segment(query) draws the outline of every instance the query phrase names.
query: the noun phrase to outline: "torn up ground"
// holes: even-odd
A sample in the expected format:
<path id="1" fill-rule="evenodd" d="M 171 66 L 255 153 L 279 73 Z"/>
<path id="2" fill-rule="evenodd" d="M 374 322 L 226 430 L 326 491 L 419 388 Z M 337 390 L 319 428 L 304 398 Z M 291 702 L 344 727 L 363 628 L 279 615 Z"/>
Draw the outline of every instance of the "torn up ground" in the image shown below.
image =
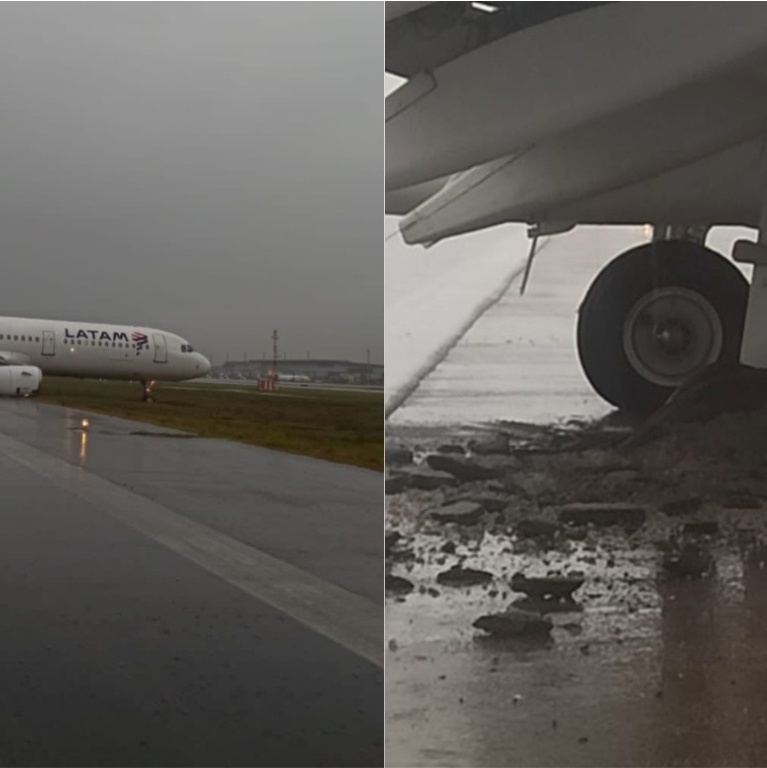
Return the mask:
<path id="1" fill-rule="evenodd" d="M 715 416 L 722 402 L 691 408 L 683 401 L 644 428 L 612 416 L 599 422 L 545 427 L 513 423 L 459 431 L 411 428 L 387 434 L 387 729 L 388 765 L 757 765 L 767 763 L 767 573 L 767 524 L 767 408 Z"/>

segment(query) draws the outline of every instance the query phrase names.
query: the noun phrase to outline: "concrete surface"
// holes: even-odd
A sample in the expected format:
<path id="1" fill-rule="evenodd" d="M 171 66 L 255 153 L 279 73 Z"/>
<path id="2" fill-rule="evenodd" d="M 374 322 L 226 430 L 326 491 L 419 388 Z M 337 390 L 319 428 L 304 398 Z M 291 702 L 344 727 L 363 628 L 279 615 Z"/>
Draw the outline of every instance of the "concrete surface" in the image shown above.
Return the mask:
<path id="1" fill-rule="evenodd" d="M 519 279 L 499 302 L 485 313 L 386 423 L 392 434 L 401 426 L 463 426 L 503 419 L 547 423 L 573 418 L 597 418 L 609 412 L 609 407 L 595 395 L 579 366 L 575 344 L 577 309 L 591 282 L 605 265 L 624 250 L 647 241 L 647 233 L 638 227 L 581 227 L 550 239 L 535 259 L 525 296 L 519 297 Z M 470 252 L 458 264 L 448 261 L 436 278 L 432 273 L 409 288 L 388 275 L 397 265 L 387 266 L 387 365 L 402 369 L 400 377 L 405 381 L 417 367 L 410 359 L 416 350 L 424 359 L 444 344 L 452 329 L 451 323 L 432 321 L 450 311 L 454 325 L 484 299 L 477 291 L 475 271 L 486 271 L 500 284 L 503 274 L 491 270 Z M 709 245 L 727 256 L 734 240 L 741 237 L 753 238 L 753 232 L 737 228 L 718 228 L 711 233 Z M 515 232 L 495 231 L 493 253 L 499 249 L 498 237 L 505 234 L 508 244 L 510 265 L 525 257 L 528 244 Z M 401 352 L 396 339 L 389 341 L 389 323 L 408 339 Z M 403 383 L 397 381 L 390 384 L 387 371 L 387 396 Z M 418 259 L 418 251 L 413 247 L 412 259 Z"/>

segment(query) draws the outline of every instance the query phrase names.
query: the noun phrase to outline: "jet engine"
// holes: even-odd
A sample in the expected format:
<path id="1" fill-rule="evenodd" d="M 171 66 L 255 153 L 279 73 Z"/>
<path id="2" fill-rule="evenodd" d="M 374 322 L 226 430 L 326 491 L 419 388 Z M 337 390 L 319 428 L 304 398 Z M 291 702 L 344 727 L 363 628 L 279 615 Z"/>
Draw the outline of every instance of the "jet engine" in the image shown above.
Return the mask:
<path id="1" fill-rule="evenodd" d="M 8 365 L 0 367 L 0 396 L 29 397 L 38 394 L 42 379 L 42 372 L 39 367 L 28 365 Z"/>

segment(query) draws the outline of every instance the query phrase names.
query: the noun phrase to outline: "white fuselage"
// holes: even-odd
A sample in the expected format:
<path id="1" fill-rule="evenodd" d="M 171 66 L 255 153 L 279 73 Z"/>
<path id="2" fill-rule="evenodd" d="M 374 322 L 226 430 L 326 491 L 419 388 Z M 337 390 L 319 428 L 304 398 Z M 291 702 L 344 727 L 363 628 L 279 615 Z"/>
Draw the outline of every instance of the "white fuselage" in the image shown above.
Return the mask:
<path id="1" fill-rule="evenodd" d="M 11 317 L 0 317 L 0 365 L 31 365 L 39 367 L 44 375 L 53 375 L 92 378 L 156 381 L 166 380 L 178 381 L 196 378 L 205 375 L 210 369 L 210 362 L 179 335 L 152 328 L 72 321 L 49 320 Z"/>

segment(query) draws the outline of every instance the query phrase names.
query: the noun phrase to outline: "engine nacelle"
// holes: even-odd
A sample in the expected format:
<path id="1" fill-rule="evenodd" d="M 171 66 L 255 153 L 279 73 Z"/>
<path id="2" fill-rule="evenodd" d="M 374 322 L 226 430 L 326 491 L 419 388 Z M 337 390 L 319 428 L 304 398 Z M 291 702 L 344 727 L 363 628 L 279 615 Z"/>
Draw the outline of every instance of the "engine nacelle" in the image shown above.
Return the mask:
<path id="1" fill-rule="evenodd" d="M 35 366 L 27 365 L 7 365 L 0 367 L 0 396 L 27 397 L 38 394 L 43 376 L 41 369 Z"/>

